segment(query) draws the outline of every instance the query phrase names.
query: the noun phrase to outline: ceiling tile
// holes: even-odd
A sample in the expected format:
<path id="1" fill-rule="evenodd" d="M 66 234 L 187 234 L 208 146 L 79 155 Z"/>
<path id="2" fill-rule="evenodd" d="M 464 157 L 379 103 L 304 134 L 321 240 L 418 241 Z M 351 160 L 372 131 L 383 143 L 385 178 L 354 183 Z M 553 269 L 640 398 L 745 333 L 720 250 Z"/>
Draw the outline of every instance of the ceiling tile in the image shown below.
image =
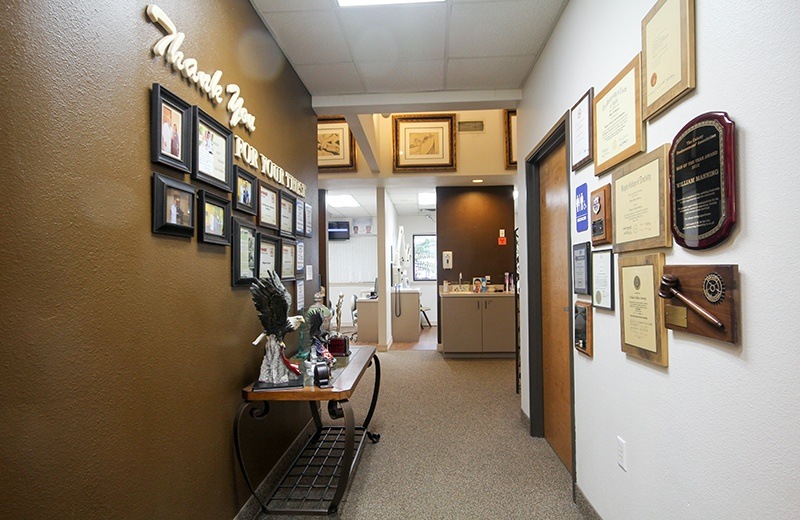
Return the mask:
<path id="1" fill-rule="evenodd" d="M 360 63 L 358 67 L 365 84 L 368 93 L 409 92 L 432 91 L 442 90 L 444 86 L 444 60 L 435 61 L 423 61 L 392 63 L 387 62 L 377 63 Z"/>
<path id="2" fill-rule="evenodd" d="M 520 89 L 533 64 L 533 57 L 528 56 L 520 57 L 482 58 L 452 59 L 448 61 L 446 76 L 447 89 L 464 90 L 481 88 L 486 89 Z"/>
<path id="3" fill-rule="evenodd" d="M 332 10 L 333 6 L 330 0 L 251 0 L 252 5 L 260 12 L 264 13 L 268 12 L 289 11 L 328 10 Z"/>
<path id="4" fill-rule="evenodd" d="M 358 72 L 352 62 L 345 63 L 330 63 L 322 65 L 295 66 L 295 70 L 310 94 L 320 96 L 342 94 L 363 94 L 365 91 L 360 79 Z"/>
<path id="5" fill-rule="evenodd" d="M 270 30 L 289 60 L 294 65 L 321 64 L 350 61 L 351 55 L 343 34 L 333 11 L 308 11 L 304 12 L 285 12 L 267 13 L 262 16 Z"/>

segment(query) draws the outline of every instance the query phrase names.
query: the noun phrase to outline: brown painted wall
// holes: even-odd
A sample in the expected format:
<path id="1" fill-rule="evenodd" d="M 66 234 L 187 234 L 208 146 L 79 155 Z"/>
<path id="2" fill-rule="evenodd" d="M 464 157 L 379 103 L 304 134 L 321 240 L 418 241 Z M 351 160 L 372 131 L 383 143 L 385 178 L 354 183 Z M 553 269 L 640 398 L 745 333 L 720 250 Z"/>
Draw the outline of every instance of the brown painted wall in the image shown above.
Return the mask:
<path id="1" fill-rule="evenodd" d="M 77 0 L 51 2 L 11 0 L 0 22 L 3 171 L 2 235 L 0 394 L 2 401 L 0 428 L 0 509 L 4 518 L 127 519 L 233 518 L 249 495 L 235 460 L 231 430 L 242 387 L 256 378 L 262 353 L 250 344 L 261 329 L 247 289 L 230 287 L 231 249 L 151 233 L 151 177 L 154 170 L 188 181 L 187 176 L 150 163 L 150 85 L 157 82 L 227 125 L 224 103 L 216 107 L 149 51 L 163 33 L 145 17 L 145 1 Z M 306 200 L 316 205 L 315 119 L 308 94 L 247 1 L 165 0 L 157 2 L 188 37 L 181 48 L 207 71 L 223 70 L 222 83 L 238 83 L 248 109 L 257 116 L 257 130 L 250 135 L 241 126 L 233 131 L 308 185 Z M 264 424 L 254 425 L 249 438 L 259 440 L 259 453 L 252 458 L 255 476 L 261 479 L 310 418 L 307 405 L 275 405 Z M 317 239 L 307 239 L 306 262 L 318 266 Z M 318 285 L 307 283 L 305 301 L 310 304 Z"/>
<path id="2" fill-rule="evenodd" d="M 464 283 L 470 283 L 473 277 L 490 275 L 494 284 L 503 284 L 504 272 L 514 272 L 514 207 L 512 186 L 488 186 L 467 188 L 453 187 L 437 187 L 437 250 L 439 260 L 443 251 L 453 251 L 453 270 L 444 270 L 440 259 L 438 270 L 438 284 L 447 279 L 450 283 L 457 283 L 459 272 L 463 274 Z M 499 229 L 505 229 L 508 245 L 498 246 Z"/>

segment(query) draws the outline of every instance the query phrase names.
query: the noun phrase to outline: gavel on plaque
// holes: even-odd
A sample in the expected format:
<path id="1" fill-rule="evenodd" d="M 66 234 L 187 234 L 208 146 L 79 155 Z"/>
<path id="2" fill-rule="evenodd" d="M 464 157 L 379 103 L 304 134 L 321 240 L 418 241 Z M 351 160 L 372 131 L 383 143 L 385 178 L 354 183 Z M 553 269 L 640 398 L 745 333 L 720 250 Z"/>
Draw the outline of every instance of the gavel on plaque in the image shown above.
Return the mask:
<path id="1" fill-rule="evenodd" d="M 679 279 L 675 276 L 671 274 L 664 274 L 659 287 L 659 296 L 666 299 L 670 299 L 674 296 L 681 300 L 685 304 L 704 319 L 721 330 L 725 328 L 724 323 L 704 309 L 699 305 L 687 297 L 679 291 L 680 285 Z"/>

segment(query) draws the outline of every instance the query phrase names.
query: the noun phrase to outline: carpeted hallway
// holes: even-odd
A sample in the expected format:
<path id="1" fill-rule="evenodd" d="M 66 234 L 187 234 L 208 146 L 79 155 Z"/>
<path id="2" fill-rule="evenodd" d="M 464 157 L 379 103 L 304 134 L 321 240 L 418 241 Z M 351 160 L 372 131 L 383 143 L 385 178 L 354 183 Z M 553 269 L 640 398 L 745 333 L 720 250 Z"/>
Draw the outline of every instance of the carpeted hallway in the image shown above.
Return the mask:
<path id="1" fill-rule="evenodd" d="M 436 351 L 398 350 L 379 354 L 382 370 L 382 385 L 377 409 L 370 430 L 381 434 L 381 442 L 367 445 L 349 492 L 340 506 L 339 518 L 346 519 L 502 519 L 583 519 L 571 498 L 571 477 L 544 440 L 531 438 L 520 416 L 520 399 L 514 388 L 514 361 L 510 359 L 446 359 Z M 373 382 L 373 372 L 371 368 L 352 399 L 358 424 L 366 412 Z"/>

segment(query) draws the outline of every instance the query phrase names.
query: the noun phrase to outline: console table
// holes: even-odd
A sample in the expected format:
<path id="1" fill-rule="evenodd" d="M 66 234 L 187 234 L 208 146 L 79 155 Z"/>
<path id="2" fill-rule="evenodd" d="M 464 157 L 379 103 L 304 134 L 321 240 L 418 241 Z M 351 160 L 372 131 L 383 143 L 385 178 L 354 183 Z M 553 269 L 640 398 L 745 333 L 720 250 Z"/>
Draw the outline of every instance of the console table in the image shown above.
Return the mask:
<path id="1" fill-rule="evenodd" d="M 234 425 L 234 439 L 237 456 L 245 481 L 265 514 L 306 514 L 325 515 L 335 513 L 360 458 L 365 440 L 376 443 L 381 439 L 379 434 L 367 431 L 376 406 L 380 384 L 380 366 L 374 347 L 351 347 L 351 355 L 347 357 L 338 357 L 332 371 L 332 387 L 323 389 L 314 385 L 312 377 L 307 375 L 303 387 L 258 391 L 253 391 L 251 384 L 242 390 L 243 400 L 237 413 Z M 308 401 L 316 430 L 270 496 L 266 503 L 259 498 L 249 477 L 242 456 L 240 442 L 240 422 L 245 413 L 255 419 L 262 419 L 268 414 L 270 401 Z M 375 380 L 372 398 L 366 418 L 361 426 L 355 426 L 353 412 L 349 400 L 366 370 L 371 365 L 375 366 Z M 344 418 L 344 426 L 323 426 L 319 410 L 319 401 L 328 401 L 328 412 L 332 419 Z"/>

